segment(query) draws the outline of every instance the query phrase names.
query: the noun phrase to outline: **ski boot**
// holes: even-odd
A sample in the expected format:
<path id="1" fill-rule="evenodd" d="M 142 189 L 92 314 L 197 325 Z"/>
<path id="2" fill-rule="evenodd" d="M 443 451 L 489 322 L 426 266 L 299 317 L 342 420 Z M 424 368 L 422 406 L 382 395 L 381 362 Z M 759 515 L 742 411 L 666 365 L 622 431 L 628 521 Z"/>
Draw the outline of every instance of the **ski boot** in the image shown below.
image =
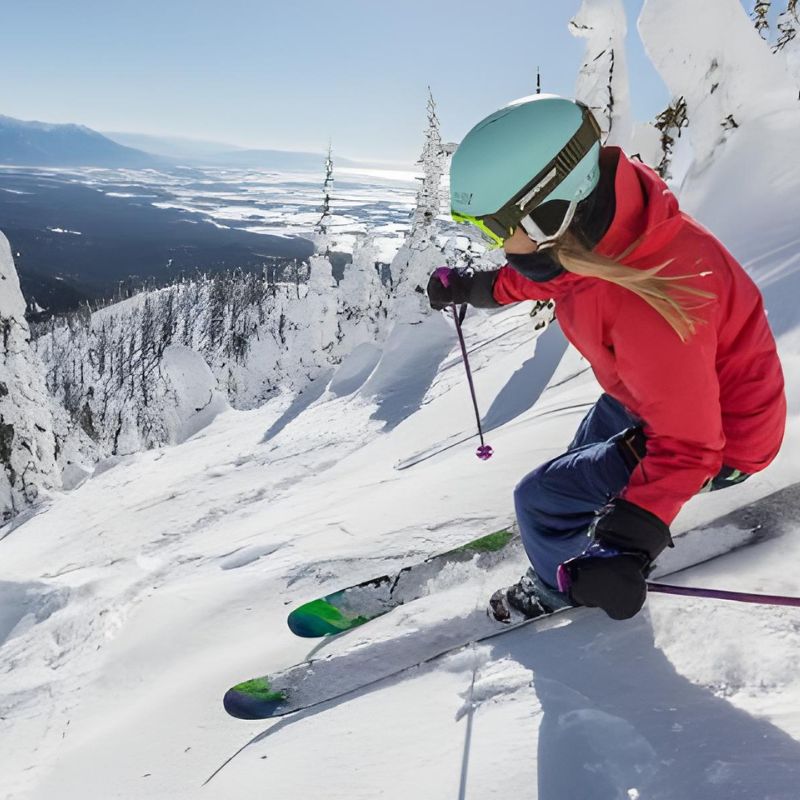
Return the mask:
<path id="1" fill-rule="evenodd" d="M 558 609 L 571 605 L 565 595 L 547 586 L 541 581 L 532 568 L 529 568 L 516 584 L 496 590 L 490 599 L 487 613 L 500 622 L 509 624 L 549 614 Z"/>

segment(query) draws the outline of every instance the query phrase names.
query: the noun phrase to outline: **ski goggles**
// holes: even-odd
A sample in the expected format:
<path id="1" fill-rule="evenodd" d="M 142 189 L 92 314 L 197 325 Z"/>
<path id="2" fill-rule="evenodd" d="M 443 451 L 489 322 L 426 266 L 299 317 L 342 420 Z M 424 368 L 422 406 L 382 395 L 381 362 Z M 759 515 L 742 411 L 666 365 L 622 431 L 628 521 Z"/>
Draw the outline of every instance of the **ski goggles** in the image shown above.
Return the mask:
<path id="1" fill-rule="evenodd" d="M 549 235 L 542 231 L 529 216 L 567 177 L 578 165 L 600 139 L 601 133 L 599 126 L 590 108 L 576 100 L 582 111 L 582 121 L 577 131 L 551 161 L 509 201 L 499 210 L 490 214 L 474 216 L 452 211 L 451 215 L 454 221 L 470 223 L 480 230 L 492 249 L 502 247 L 505 240 L 510 237 L 518 226 L 522 225 L 528 234 L 540 243 L 553 241 L 565 232 L 574 214 L 577 201 L 572 201 L 564 221 L 556 233 Z"/>

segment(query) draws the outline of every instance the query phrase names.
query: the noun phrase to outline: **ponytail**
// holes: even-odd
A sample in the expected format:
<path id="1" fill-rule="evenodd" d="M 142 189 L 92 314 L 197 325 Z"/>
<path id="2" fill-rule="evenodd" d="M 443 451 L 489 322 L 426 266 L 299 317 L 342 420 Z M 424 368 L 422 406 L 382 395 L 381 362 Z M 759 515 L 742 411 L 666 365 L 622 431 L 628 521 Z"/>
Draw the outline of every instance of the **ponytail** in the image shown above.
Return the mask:
<path id="1" fill-rule="evenodd" d="M 703 276 L 709 273 L 666 277 L 657 274 L 669 264 L 671 260 L 650 269 L 641 269 L 628 266 L 615 259 L 600 255 L 586 247 L 573 232 L 567 231 L 552 247 L 551 252 L 554 258 L 568 271 L 581 276 L 601 279 L 615 284 L 636 294 L 664 318 L 682 340 L 687 341 L 703 320 L 693 312 L 705 303 L 690 304 L 687 295 L 711 301 L 716 297 L 713 293 L 679 282 L 690 278 Z M 639 242 L 635 242 L 619 258 L 624 258 Z"/>

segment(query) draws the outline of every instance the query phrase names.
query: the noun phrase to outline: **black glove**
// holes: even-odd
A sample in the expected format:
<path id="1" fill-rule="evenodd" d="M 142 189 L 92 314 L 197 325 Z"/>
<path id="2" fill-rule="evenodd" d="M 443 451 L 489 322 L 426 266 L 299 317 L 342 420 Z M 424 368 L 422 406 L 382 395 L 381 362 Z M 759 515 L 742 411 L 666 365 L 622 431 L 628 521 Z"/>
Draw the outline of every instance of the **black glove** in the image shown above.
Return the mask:
<path id="1" fill-rule="evenodd" d="M 474 270 L 467 268 L 456 269 L 444 267 L 440 267 L 431 275 L 427 287 L 427 293 L 432 309 L 439 310 L 446 308 L 452 304 L 461 305 L 469 302 L 474 274 Z"/>
<path id="2" fill-rule="evenodd" d="M 595 521 L 590 532 L 592 541 L 584 553 L 560 565 L 558 572 L 559 589 L 567 593 L 574 604 L 602 608 L 612 619 L 627 619 L 639 612 L 646 598 L 646 578 L 656 557 L 668 546 L 672 546 L 669 527 L 652 513 L 630 502 L 618 498 L 610 503 Z"/>
<path id="3" fill-rule="evenodd" d="M 453 304 L 459 305 L 466 304 L 481 308 L 497 308 L 500 304 L 494 300 L 492 292 L 494 283 L 498 270 L 488 271 L 475 271 L 471 268 L 456 268 L 439 267 L 430 277 L 426 291 L 432 308 L 436 310 L 444 309 Z"/>

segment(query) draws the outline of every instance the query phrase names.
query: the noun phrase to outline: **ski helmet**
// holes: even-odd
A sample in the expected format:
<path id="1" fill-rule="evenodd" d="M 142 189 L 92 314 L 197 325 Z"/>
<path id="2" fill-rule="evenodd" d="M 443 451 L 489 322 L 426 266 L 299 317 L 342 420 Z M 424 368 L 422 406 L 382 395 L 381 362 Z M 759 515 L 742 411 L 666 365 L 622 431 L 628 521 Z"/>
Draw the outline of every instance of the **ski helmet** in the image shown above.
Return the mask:
<path id="1" fill-rule="evenodd" d="M 540 94 L 516 100 L 487 117 L 470 130 L 453 155 L 450 172 L 451 212 L 453 220 L 475 224 L 497 247 L 520 225 L 542 246 L 548 246 L 564 233 L 571 221 L 578 203 L 593 191 L 599 180 L 600 128 L 591 111 L 582 103 L 553 95 Z M 567 201 L 568 205 L 562 224 L 554 235 L 546 235 L 529 215 L 539 206 L 553 200 Z"/>

